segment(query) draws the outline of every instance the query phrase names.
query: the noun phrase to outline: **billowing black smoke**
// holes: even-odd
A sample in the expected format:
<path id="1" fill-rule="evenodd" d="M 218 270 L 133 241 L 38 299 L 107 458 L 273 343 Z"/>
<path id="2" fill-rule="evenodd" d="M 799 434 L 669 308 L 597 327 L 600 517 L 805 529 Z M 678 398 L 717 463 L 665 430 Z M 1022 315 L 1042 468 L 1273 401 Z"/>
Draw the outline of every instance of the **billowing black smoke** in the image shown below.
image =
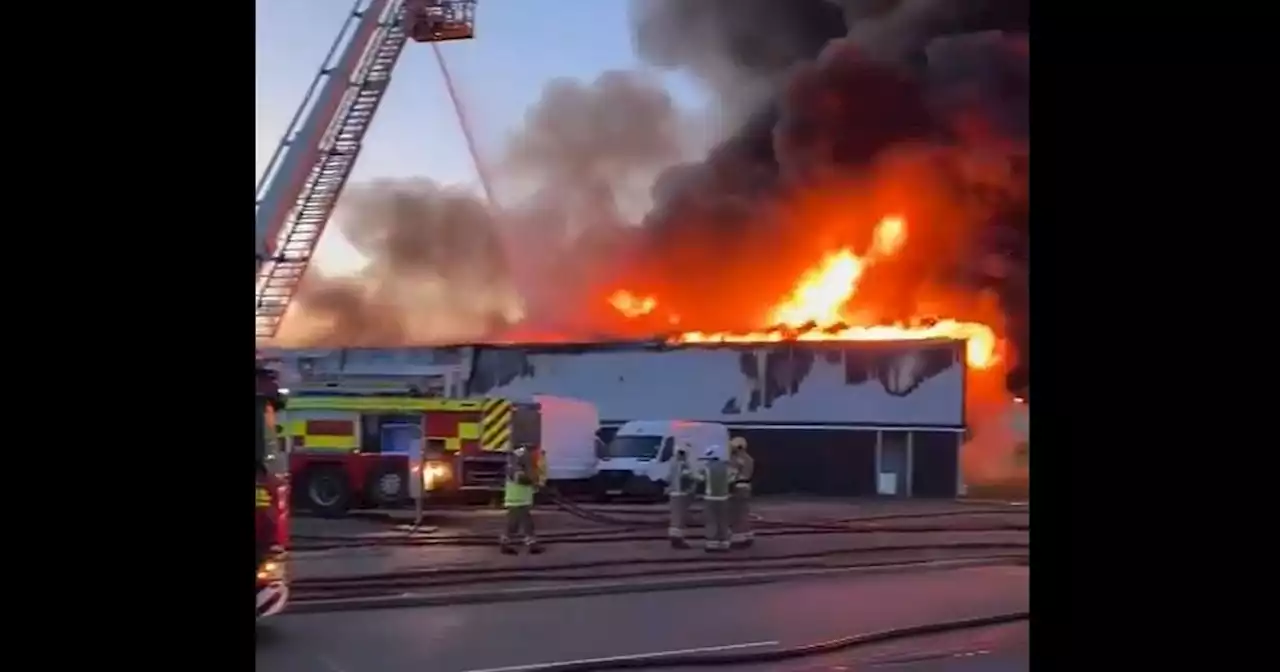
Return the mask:
<path id="1" fill-rule="evenodd" d="M 839 222 L 801 235 L 790 222 L 813 226 L 813 218 L 786 217 L 796 194 L 825 184 L 827 191 L 857 192 L 863 202 L 912 212 L 912 227 L 923 226 L 930 244 L 905 253 L 880 284 L 869 274 L 859 293 L 876 295 L 893 317 L 914 312 L 923 288 L 953 285 L 970 291 L 986 287 L 999 292 L 1015 349 L 1026 353 L 1026 303 L 1028 107 L 1028 0 L 632 0 L 637 52 L 655 66 L 686 69 L 716 93 L 735 128 L 704 160 L 674 167 L 659 177 L 653 189 L 654 209 L 646 221 L 646 277 L 679 277 L 681 286 L 659 285 L 660 294 L 687 305 L 713 294 L 724 314 L 708 316 L 725 325 L 743 308 L 725 288 L 795 279 L 794 271 L 812 262 L 814 248 L 842 235 Z M 850 218 L 874 215 L 851 205 Z M 762 273 L 760 269 L 781 267 L 786 273 Z"/>
<path id="2" fill-rule="evenodd" d="M 524 316 L 579 338 L 590 328 L 602 275 L 624 271 L 621 283 L 639 291 L 651 287 L 673 313 L 697 317 L 696 329 L 753 329 L 762 297 L 780 297 L 821 252 L 865 238 L 868 220 L 896 211 L 909 217 L 912 242 L 896 259 L 868 271 L 858 295 L 873 297 L 884 320 L 922 313 L 921 299 L 953 287 L 959 296 L 997 290 L 1009 321 L 1005 332 L 1025 354 L 1028 125 L 1028 0 L 632 0 L 635 50 L 649 64 L 689 72 L 714 94 L 722 139 L 704 158 L 683 164 L 680 120 L 670 99 L 657 83 L 638 73 L 607 73 L 592 84 L 553 81 L 502 152 L 502 208 L 494 210 L 467 195 L 422 185 L 386 185 L 345 199 L 341 227 L 372 263 L 362 277 L 337 281 L 313 275 L 298 303 L 313 325 L 300 340 L 348 345 L 379 345 L 483 338 Z M 635 202 L 651 199 L 641 229 L 631 226 Z"/>

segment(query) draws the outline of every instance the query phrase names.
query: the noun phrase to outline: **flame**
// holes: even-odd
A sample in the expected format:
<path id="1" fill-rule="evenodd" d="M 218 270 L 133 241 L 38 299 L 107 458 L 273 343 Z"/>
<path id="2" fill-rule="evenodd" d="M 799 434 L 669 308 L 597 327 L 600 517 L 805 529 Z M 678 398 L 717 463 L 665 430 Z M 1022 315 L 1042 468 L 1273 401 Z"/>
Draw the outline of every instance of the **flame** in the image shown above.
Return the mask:
<path id="1" fill-rule="evenodd" d="M 998 339 L 993 329 L 984 324 L 945 319 L 915 324 L 859 324 L 852 304 L 866 270 L 881 260 L 891 257 L 901 250 L 907 239 L 907 223 L 901 216 L 887 216 L 880 221 L 873 233 L 871 249 L 862 258 L 846 247 L 829 253 L 800 277 L 789 294 L 767 312 L 767 324 L 778 325 L 768 330 L 744 333 L 691 331 L 679 334 L 671 340 L 684 343 L 739 343 L 797 341 L 843 341 L 957 339 L 966 340 L 966 360 L 973 369 L 988 369 L 998 362 Z M 610 303 L 623 315 L 634 317 L 651 313 L 659 304 L 654 297 L 639 298 L 626 291 L 617 291 L 610 298 Z"/>
<path id="2" fill-rule="evenodd" d="M 633 318 L 651 313 L 658 306 L 655 298 L 651 296 L 639 297 L 626 290 L 620 290 L 610 295 L 609 302 L 613 307 L 626 317 Z"/>

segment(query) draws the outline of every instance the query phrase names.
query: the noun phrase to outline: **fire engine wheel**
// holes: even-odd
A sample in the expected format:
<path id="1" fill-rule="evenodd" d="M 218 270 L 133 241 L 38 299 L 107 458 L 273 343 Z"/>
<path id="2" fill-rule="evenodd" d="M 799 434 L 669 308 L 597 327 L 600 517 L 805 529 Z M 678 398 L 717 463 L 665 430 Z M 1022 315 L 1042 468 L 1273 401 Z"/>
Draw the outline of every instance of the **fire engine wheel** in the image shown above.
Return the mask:
<path id="1" fill-rule="evenodd" d="M 403 467 L 388 465 L 381 465 L 370 472 L 366 492 L 374 505 L 391 505 L 409 499 L 408 484 Z"/>
<path id="2" fill-rule="evenodd" d="M 345 473 L 338 468 L 330 467 L 316 467 L 308 470 L 305 479 L 306 504 L 308 508 L 316 514 L 326 517 L 341 517 L 347 513 L 351 496 Z"/>

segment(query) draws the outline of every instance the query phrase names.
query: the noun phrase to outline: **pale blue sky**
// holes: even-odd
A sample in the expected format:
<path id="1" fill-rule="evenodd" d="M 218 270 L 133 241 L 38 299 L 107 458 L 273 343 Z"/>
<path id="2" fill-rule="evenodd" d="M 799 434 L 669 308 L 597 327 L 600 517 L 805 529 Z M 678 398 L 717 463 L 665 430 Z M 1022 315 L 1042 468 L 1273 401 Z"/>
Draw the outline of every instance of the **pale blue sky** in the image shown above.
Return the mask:
<path id="1" fill-rule="evenodd" d="M 442 44 L 481 145 L 491 151 L 520 120 L 547 80 L 562 76 L 590 79 L 607 69 L 640 67 L 632 53 L 626 0 L 479 0 L 476 39 Z M 408 44 L 390 88 L 368 135 L 353 181 L 379 177 L 426 176 L 442 182 L 475 184 L 475 172 L 429 45 Z M 256 168 L 260 174 L 353 4 L 353 0 L 256 0 Z M 350 249 L 328 233 L 321 249 L 322 265 L 335 269 L 351 267 Z M 668 76 L 669 89 L 683 107 L 700 108 L 704 100 L 694 86 L 682 77 Z"/>

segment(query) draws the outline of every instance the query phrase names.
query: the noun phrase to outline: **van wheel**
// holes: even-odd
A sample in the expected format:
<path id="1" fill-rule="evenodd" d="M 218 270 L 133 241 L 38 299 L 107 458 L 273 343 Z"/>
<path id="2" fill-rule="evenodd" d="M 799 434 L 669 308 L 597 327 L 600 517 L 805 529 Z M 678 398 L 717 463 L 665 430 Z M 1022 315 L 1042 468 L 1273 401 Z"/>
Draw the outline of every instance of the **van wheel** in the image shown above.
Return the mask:
<path id="1" fill-rule="evenodd" d="M 595 503 L 600 504 L 604 504 L 610 502 L 612 497 L 606 493 L 606 488 L 604 479 L 599 476 L 594 476 L 588 482 L 585 494 Z"/>
<path id="2" fill-rule="evenodd" d="M 345 516 L 349 508 L 351 493 L 346 475 L 341 469 L 334 467 L 313 467 L 306 472 L 302 487 L 307 508 L 321 517 L 336 518 Z"/>

